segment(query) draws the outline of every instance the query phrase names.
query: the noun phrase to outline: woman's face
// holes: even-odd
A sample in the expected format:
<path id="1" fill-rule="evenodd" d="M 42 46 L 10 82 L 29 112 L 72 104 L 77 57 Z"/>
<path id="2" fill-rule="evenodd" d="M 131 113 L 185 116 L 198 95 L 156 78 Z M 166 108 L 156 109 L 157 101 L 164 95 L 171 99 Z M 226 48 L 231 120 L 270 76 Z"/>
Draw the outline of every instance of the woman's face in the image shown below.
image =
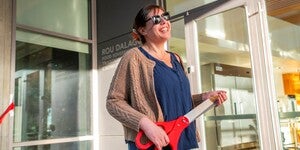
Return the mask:
<path id="1" fill-rule="evenodd" d="M 154 9 L 156 10 L 153 10 L 149 13 L 147 18 L 149 19 L 151 19 L 146 22 L 146 26 L 140 29 L 140 33 L 143 34 L 146 40 L 146 42 L 150 42 L 154 43 L 161 42 L 163 43 L 167 41 L 171 36 L 171 25 L 169 20 L 165 20 L 162 16 L 165 12 L 159 9 Z M 153 16 L 160 16 L 160 22 L 156 24 L 155 24 L 153 20 Z"/>

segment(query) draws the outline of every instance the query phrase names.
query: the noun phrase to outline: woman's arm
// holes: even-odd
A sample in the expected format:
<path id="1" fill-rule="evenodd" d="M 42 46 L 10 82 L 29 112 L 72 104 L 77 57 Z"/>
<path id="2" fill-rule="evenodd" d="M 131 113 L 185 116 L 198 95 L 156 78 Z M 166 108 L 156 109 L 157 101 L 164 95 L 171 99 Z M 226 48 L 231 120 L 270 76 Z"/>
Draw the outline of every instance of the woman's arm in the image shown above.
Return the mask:
<path id="1" fill-rule="evenodd" d="M 217 100 L 216 102 L 217 106 L 221 105 L 226 99 L 227 101 L 227 98 L 226 91 L 220 90 L 215 90 L 217 91 L 213 91 L 205 92 L 200 94 L 196 94 L 192 95 L 192 99 L 194 104 L 194 106 L 196 106 L 200 104 L 204 101 L 211 98 L 217 98 Z"/>
<path id="2" fill-rule="evenodd" d="M 142 118 L 146 116 L 135 109 L 131 106 L 132 97 L 131 96 L 132 83 L 131 81 L 132 79 L 130 71 L 131 71 L 130 66 L 130 59 L 133 57 L 127 53 L 125 54 L 124 54 L 117 68 L 113 77 L 107 97 L 106 104 L 106 108 L 110 115 L 112 116 L 124 125 L 136 131 L 140 130 L 139 129 L 139 123 Z"/>

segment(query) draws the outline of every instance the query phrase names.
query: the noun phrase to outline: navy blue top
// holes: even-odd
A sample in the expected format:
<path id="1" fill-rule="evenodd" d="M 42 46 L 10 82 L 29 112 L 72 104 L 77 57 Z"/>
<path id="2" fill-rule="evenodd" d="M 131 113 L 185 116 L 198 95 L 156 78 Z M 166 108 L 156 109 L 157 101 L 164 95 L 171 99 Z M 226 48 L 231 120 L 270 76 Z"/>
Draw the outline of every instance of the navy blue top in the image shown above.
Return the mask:
<path id="1" fill-rule="evenodd" d="M 160 105 L 162 109 L 165 121 L 170 121 L 176 119 L 181 116 L 184 115 L 192 109 L 192 101 L 190 89 L 189 81 L 180 63 L 177 59 L 174 53 L 169 52 L 171 55 L 171 61 L 172 67 L 167 66 L 164 62 L 159 60 L 152 56 L 141 47 L 139 47 L 140 51 L 149 59 L 155 61 L 156 65 L 154 67 L 154 77 L 155 91 Z M 182 132 L 178 146 L 178 150 L 185 150 L 198 147 L 196 136 L 196 129 L 194 121 Z"/>

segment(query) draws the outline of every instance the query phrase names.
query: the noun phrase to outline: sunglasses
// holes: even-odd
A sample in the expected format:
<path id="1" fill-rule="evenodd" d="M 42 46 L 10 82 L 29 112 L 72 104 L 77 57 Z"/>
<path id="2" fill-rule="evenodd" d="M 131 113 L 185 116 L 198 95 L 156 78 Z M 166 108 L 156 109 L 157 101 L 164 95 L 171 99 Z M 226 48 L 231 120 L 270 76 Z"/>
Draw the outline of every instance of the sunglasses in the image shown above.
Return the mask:
<path id="1" fill-rule="evenodd" d="M 155 25 L 161 23 L 162 19 L 166 20 L 164 21 L 169 21 L 170 20 L 170 16 L 169 12 L 164 12 L 164 13 L 160 15 L 162 16 L 157 15 L 153 16 L 152 17 L 147 19 L 146 22 L 149 22 L 147 21 L 152 20 Z"/>

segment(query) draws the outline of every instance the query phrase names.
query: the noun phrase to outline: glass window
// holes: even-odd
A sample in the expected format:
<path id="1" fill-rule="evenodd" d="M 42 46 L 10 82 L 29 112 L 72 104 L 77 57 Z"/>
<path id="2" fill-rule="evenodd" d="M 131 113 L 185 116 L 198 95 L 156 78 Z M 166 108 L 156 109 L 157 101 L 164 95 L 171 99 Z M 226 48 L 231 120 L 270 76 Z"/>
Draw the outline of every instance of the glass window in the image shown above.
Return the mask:
<path id="1" fill-rule="evenodd" d="M 185 48 L 186 50 L 185 41 L 184 24 L 184 20 L 182 19 L 180 20 L 175 21 L 177 22 L 172 22 L 172 27 L 171 34 L 172 36 L 168 42 L 169 48 L 169 50 L 176 53 L 180 55 L 184 64 L 186 64 L 186 53 Z"/>
<path id="2" fill-rule="evenodd" d="M 281 137 L 284 149 L 300 149 L 300 40 L 300 21 L 299 23 L 300 13 L 298 8 L 300 3 L 296 1 L 278 2 L 280 1 L 272 2 L 271 1 L 266 3 L 267 7 L 268 17 L 269 35 L 272 53 L 274 76 L 277 101 L 280 117 Z"/>
<path id="3" fill-rule="evenodd" d="M 16 23 L 19 24 L 46 30 L 69 35 L 88 39 L 90 35 L 89 18 L 90 7 L 89 6 L 89 0 L 16 0 Z"/>
<path id="4" fill-rule="evenodd" d="M 88 136 L 92 135 L 91 102 L 91 68 L 92 64 L 91 47 L 92 40 L 91 33 L 91 13 L 90 0 L 32 0 L 26 1 L 20 0 L 16 0 L 16 20 L 17 28 L 16 32 L 15 89 L 15 107 L 13 139 L 14 143 L 35 141 L 32 145 L 20 148 L 14 147 L 16 149 L 91 149 L 91 141 L 81 142 L 69 142 L 72 137 Z M 69 137 L 69 139 L 63 139 L 66 143 L 45 145 L 44 141 L 38 140 L 47 140 L 55 143 L 55 140 Z"/>
<path id="5" fill-rule="evenodd" d="M 173 15 L 175 15 L 186 11 L 191 9 L 196 8 L 203 5 L 216 1 L 217 0 L 170 0 L 172 1 L 167 1 L 166 6 L 168 11 Z"/>
<path id="6" fill-rule="evenodd" d="M 15 89 L 15 105 L 14 142 L 19 142 L 35 140 L 48 139 L 89 135 L 91 134 L 90 90 L 91 55 L 87 53 L 83 53 L 62 49 L 17 41 L 16 46 L 16 66 Z"/>
<path id="7" fill-rule="evenodd" d="M 26 32 L 21 30 L 17 30 L 16 33 L 16 37 L 17 41 L 20 41 L 26 43 L 30 43 L 40 45 L 67 50 L 72 51 L 83 53 L 89 53 L 89 48 L 88 44 L 80 42 L 72 41 L 55 37 L 51 37 L 46 35 L 30 32 Z"/>

